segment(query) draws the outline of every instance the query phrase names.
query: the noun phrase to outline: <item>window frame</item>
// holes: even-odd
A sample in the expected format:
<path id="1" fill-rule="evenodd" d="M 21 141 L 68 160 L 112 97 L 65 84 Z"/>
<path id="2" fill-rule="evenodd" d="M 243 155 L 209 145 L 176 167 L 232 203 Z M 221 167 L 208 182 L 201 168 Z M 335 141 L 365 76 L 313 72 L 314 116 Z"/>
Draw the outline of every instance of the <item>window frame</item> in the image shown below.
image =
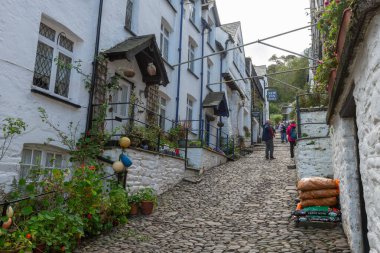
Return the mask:
<path id="1" fill-rule="evenodd" d="M 196 58 L 196 50 L 197 46 L 195 44 L 190 37 L 188 45 L 188 61 L 191 61 L 188 64 L 188 69 L 193 73 L 195 73 L 195 63 L 194 59 Z"/>
<path id="2" fill-rule="evenodd" d="M 70 87 L 72 83 L 73 76 L 73 72 L 68 68 L 68 75 L 67 94 L 61 94 L 56 91 L 59 71 L 60 71 L 57 61 L 61 55 L 70 59 L 70 63 L 68 64 L 73 64 L 75 61 L 75 51 L 76 43 L 75 39 L 67 35 L 68 32 L 57 25 L 55 25 L 50 22 L 45 20 L 40 20 L 40 28 L 42 24 L 51 29 L 55 32 L 54 41 L 41 34 L 39 29 L 36 53 L 35 56 L 35 61 L 33 74 L 32 87 L 45 93 L 55 96 L 61 97 L 64 99 L 70 99 Z M 39 54 L 38 51 L 40 43 L 41 44 L 48 47 L 52 49 L 52 56 L 50 64 L 51 64 L 49 80 L 48 87 L 46 88 L 40 86 L 35 84 L 36 73 L 38 73 L 37 68 Z M 72 52 L 60 44 L 62 38 L 69 40 L 72 44 Z"/>
<path id="3" fill-rule="evenodd" d="M 162 57 L 166 60 L 169 61 L 169 56 L 170 49 L 169 51 L 170 43 L 170 39 L 171 29 L 168 25 L 163 22 L 161 22 L 160 39 L 160 48 Z M 166 48 L 165 45 L 165 41 L 166 43 Z"/>

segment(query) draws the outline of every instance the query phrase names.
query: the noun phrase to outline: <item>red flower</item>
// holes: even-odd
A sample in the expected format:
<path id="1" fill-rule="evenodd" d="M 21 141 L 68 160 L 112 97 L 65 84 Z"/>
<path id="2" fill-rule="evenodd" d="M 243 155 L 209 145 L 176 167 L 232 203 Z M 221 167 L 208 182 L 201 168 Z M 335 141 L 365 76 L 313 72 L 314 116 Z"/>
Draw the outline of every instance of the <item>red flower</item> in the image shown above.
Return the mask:
<path id="1" fill-rule="evenodd" d="M 335 1 L 338 5 L 340 2 L 340 0 L 335 0 Z"/>
<path id="2" fill-rule="evenodd" d="M 328 6 L 330 3 L 330 1 L 328 0 L 326 0 L 324 3 L 325 6 Z"/>
<path id="3" fill-rule="evenodd" d="M 91 165 L 93 166 L 89 166 L 90 171 L 91 170 L 95 170 L 96 169 L 95 166 Z"/>
<path id="4" fill-rule="evenodd" d="M 85 166 L 85 164 L 81 164 L 81 168 L 84 168 Z"/>
<path id="5" fill-rule="evenodd" d="M 26 237 L 27 239 L 31 239 L 32 237 L 30 233 L 29 233 L 25 235 L 27 236 Z"/>
<path id="6" fill-rule="evenodd" d="M 65 252 L 65 246 L 62 246 L 61 249 L 62 252 Z"/>
<path id="7" fill-rule="evenodd" d="M 88 219 L 92 219 L 92 214 L 88 214 L 87 217 Z"/>

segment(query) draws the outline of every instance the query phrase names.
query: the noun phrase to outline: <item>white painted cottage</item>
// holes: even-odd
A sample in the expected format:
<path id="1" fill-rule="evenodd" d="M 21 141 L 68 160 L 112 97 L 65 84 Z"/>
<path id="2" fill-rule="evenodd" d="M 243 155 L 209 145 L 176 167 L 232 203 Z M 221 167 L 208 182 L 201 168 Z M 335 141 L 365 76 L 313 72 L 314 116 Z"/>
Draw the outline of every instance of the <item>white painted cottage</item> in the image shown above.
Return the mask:
<path id="1" fill-rule="evenodd" d="M 190 138 L 201 138 L 210 148 L 216 148 L 224 137 L 217 122 L 225 122 L 224 132 L 232 136 L 244 135 L 244 127 L 250 127 L 250 86 L 248 81 L 232 81 L 236 79 L 246 78 L 244 48 L 199 59 L 197 59 L 243 43 L 240 24 L 221 26 L 216 5 L 213 1 L 202 0 L 186 1 L 159 0 L 146 2 L 134 0 L 80 1 L 67 0 L 47 1 L 6 1 L 0 5 L 1 18 L 0 31 L 0 103 L 0 119 L 7 117 L 20 117 L 28 124 L 27 131 L 15 138 L 6 155 L 0 162 L 0 184 L 9 185 L 12 179 L 38 164 L 44 167 L 66 167 L 68 158 L 67 150 L 58 142 L 47 142 L 48 138 L 55 138 L 56 133 L 40 120 L 38 107 L 44 108 L 52 121 L 59 125 L 64 132 L 69 133 L 69 122 L 78 123 L 77 135 L 84 132 L 91 124 L 97 104 L 106 101 L 113 103 L 108 111 L 107 129 L 114 129 L 127 120 L 132 93 L 144 109 L 136 109 L 138 119 L 145 123 L 149 117 L 146 109 L 154 111 L 168 120 L 156 121 L 162 128 L 168 131 L 173 125 L 173 121 L 186 121 L 191 128 Z M 119 79 L 120 89 L 107 94 L 97 89 L 86 89 L 86 80 L 94 84 L 100 82 L 109 83 L 114 76 Z M 108 58 L 106 68 L 93 64 L 94 56 L 101 52 Z M 68 69 L 57 64 L 57 58 L 60 63 L 80 65 L 80 73 L 74 69 Z M 151 76 L 146 67 L 153 62 L 157 72 Z M 125 75 L 130 68 L 135 72 L 133 78 Z M 228 81 L 226 85 L 208 85 L 223 81 Z M 174 176 L 178 182 L 183 171 Z M 230 115 L 235 118 L 224 117 Z"/>

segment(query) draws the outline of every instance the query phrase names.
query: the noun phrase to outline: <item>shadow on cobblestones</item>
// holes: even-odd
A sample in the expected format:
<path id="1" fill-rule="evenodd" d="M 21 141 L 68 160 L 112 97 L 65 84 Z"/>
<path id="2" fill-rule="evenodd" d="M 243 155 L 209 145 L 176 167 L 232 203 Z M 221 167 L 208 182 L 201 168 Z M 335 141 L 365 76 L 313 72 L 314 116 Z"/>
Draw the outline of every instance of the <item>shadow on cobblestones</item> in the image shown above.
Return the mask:
<path id="1" fill-rule="evenodd" d="M 183 252 L 311 252 L 350 252 L 341 225 L 331 229 L 296 227 L 290 219 L 290 214 L 295 206 L 296 190 L 295 192 L 296 176 L 295 170 L 290 170 L 286 167 L 293 164 L 289 156 L 288 145 L 277 142 L 275 148 L 275 160 L 264 160 L 264 150 L 259 146 L 253 154 L 210 170 L 206 172 L 202 181 L 197 184 L 183 182 L 161 196 L 159 200 L 159 207 L 152 216 L 131 218 L 128 225 L 116 229 L 110 233 L 87 241 L 77 252 Z"/>

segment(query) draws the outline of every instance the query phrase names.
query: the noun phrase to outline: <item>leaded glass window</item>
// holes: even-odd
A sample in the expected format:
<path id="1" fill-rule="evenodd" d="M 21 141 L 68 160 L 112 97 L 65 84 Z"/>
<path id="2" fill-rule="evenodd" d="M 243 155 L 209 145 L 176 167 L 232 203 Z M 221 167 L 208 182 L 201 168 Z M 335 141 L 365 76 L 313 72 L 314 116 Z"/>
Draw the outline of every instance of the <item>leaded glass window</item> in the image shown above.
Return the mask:
<path id="1" fill-rule="evenodd" d="M 69 90 L 72 64 L 73 60 L 74 45 L 74 41 L 65 36 L 65 32 L 58 29 L 55 29 L 51 26 L 44 23 L 40 23 L 39 34 L 40 34 L 37 46 L 36 58 L 34 70 L 33 83 L 34 86 L 44 89 L 48 93 L 53 93 L 60 96 L 69 97 Z"/>
<path id="2" fill-rule="evenodd" d="M 125 27 L 130 30 L 132 30 L 132 23 L 133 7 L 133 2 L 132 0 L 128 0 L 127 3 L 126 13 L 125 22 Z"/>

